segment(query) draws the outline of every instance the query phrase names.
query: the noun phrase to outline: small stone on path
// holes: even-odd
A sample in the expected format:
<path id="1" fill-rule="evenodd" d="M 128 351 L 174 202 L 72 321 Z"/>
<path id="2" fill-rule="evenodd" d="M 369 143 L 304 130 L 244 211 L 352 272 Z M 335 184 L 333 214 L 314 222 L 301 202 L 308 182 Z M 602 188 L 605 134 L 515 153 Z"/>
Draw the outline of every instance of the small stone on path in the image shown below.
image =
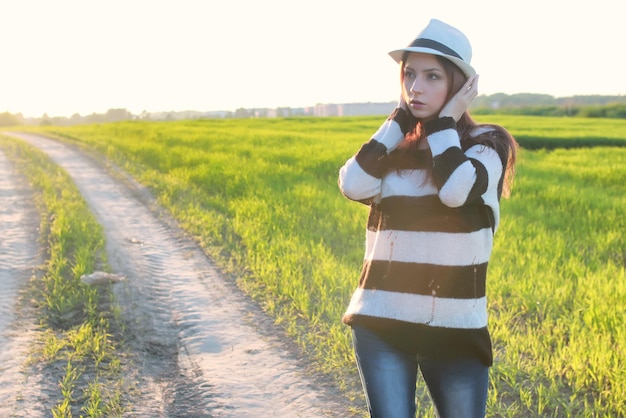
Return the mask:
<path id="1" fill-rule="evenodd" d="M 116 283 L 124 280 L 125 279 L 124 275 L 111 273 L 100 271 L 95 271 L 90 274 L 83 274 L 80 278 L 83 283 L 93 286 L 98 285 L 102 285 L 112 283 Z"/>

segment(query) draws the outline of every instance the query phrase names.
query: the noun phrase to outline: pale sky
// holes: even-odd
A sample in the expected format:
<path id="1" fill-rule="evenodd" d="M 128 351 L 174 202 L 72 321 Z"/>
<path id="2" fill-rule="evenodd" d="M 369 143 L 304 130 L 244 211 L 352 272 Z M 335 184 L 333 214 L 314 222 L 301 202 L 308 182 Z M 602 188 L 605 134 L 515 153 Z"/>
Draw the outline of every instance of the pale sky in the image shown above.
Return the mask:
<path id="1" fill-rule="evenodd" d="M 29 116 L 103 113 L 112 108 L 125 108 L 132 112 L 234 110 L 240 107 L 304 107 L 322 103 L 379 102 L 396 100 L 400 92 L 398 66 L 386 53 L 409 44 L 432 17 L 459 27 L 469 38 L 473 48 L 472 64 L 480 75 L 479 94 L 545 93 L 556 97 L 591 94 L 626 95 L 626 56 L 623 50 L 626 33 L 621 0 L 533 0 L 517 1 L 495 0 L 411 0 L 33 0 L 0 0 L 0 110 Z"/>

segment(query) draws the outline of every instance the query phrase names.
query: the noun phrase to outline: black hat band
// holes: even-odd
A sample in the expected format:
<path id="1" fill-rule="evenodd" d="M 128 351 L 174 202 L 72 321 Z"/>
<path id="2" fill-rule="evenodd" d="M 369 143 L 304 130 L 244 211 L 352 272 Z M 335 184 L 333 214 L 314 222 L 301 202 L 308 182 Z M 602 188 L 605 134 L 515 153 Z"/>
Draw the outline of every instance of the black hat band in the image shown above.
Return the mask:
<path id="1" fill-rule="evenodd" d="M 451 56 L 458 58 L 464 61 L 462 57 L 453 50 L 443 44 L 433 40 L 423 38 L 419 38 L 414 40 L 412 44 L 408 47 L 423 47 L 433 49 L 445 54 Z"/>

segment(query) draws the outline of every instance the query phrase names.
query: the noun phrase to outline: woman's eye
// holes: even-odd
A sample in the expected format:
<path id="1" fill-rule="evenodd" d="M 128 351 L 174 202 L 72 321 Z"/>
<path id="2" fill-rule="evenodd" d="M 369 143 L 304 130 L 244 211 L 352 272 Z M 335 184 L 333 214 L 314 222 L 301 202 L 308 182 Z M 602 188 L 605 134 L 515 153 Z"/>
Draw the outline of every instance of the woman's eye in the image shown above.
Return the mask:
<path id="1" fill-rule="evenodd" d="M 436 80 L 439 79 L 439 75 L 434 73 L 430 73 L 429 75 L 428 73 L 428 79 L 432 80 Z"/>
<path id="2" fill-rule="evenodd" d="M 404 72 L 404 77 L 407 78 L 411 79 L 414 78 L 414 73 L 412 71 L 408 71 L 408 70 Z"/>

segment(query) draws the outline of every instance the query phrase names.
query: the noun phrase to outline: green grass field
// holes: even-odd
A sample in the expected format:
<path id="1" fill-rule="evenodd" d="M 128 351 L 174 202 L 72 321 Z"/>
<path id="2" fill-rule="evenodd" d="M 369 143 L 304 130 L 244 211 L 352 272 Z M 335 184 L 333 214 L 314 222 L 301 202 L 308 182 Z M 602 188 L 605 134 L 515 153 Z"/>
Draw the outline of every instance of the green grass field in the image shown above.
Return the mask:
<path id="1" fill-rule="evenodd" d="M 344 384 L 347 393 L 361 403 L 348 332 L 340 319 L 356 283 L 362 260 L 367 208 L 343 198 L 337 187 L 337 170 L 380 125 L 383 117 L 223 120 L 171 122 L 128 122 L 98 125 L 40 128 L 111 159 L 152 190 L 162 204 L 191 232 L 225 271 L 236 276 L 241 287 L 261 303 L 316 361 L 320 368 Z M 477 120 L 505 125 L 521 142 L 515 185 L 510 199 L 503 201 L 501 225 L 496 240 L 488 278 L 489 319 L 497 358 L 492 370 L 488 415 L 519 417 L 613 417 L 626 415 L 626 335 L 624 322 L 626 250 L 626 120 L 485 116 Z M 420 412 L 431 408 L 420 396 Z"/>

